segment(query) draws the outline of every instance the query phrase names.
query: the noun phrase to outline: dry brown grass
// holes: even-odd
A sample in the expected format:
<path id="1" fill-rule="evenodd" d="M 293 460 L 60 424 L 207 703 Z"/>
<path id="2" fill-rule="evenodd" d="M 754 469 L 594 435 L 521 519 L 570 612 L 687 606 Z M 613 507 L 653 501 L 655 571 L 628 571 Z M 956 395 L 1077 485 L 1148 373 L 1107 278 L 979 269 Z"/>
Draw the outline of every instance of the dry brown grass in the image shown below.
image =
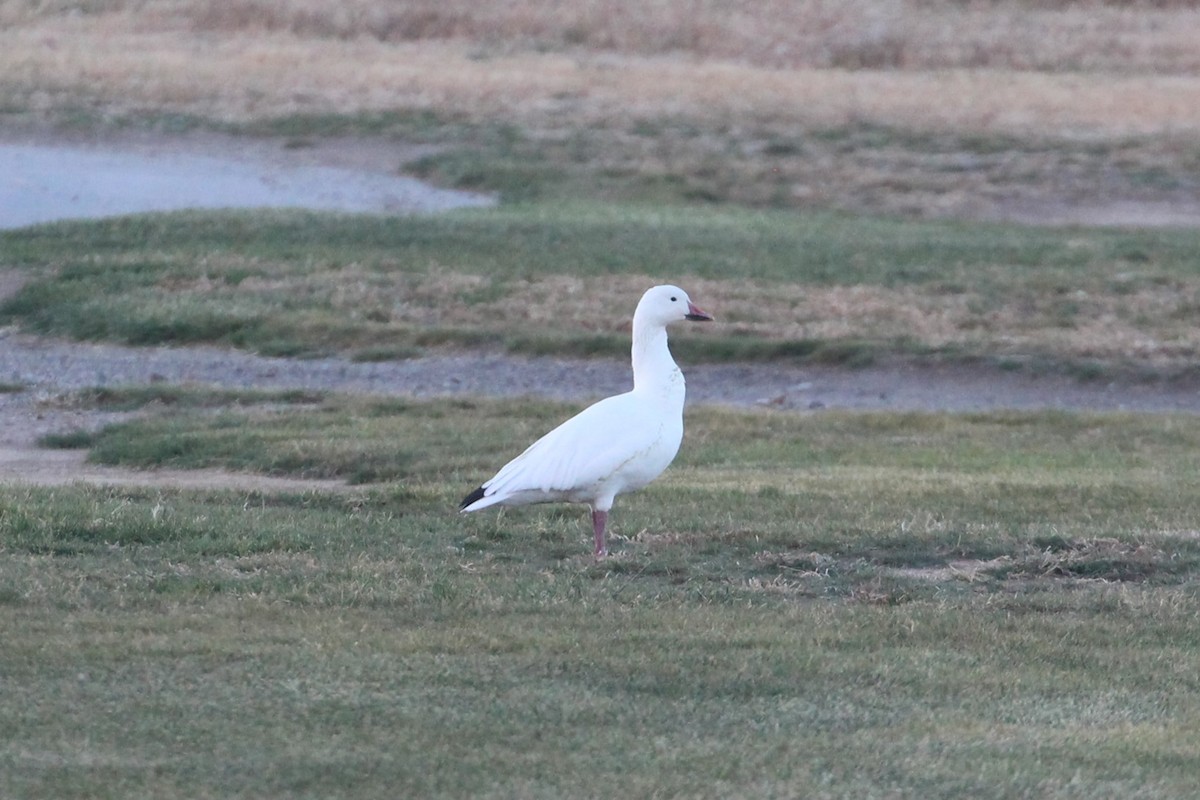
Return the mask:
<path id="1" fill-rule="evenodd" d="M 1195 132 L 1200 124 L 1200 12 L 1184 4 L 1166 8 L 1078 5 L 1041 9 L 1016 3 L 964 5 L 927 2 L 777 2 L 725 4 L 666 0 L 633 6 L 620 0 L 533 1 L 478 5 L 467 0 L 325 3 L 302 0 L 240 0 L 217 4 L 186 0 L 112 0 L 93 13 L 67 12 L 63 4 L 0 3 L 0 95 L 10 107 L 44 109 L 89 103 L 115 114 L 160 108 L 234 120 L 293 113 L 344 113 L 401 108 L 435 109 L 479 118 L 500 116 L 546 127 L 569 117 L 572 125 L 692 115 L 722 124 L 769 120 L 791 125 L 840 125 L 864 121 L 922 129 L 1102 136 Z"/>
<path id="2" fill-rule="evenodd" d="M 898 68 L 902 69 L 987 68 L 1064 71 L 1127 70 L 1165 72 L 1200 72 L 1200 53 L 1194 45 L 1200 32 L 1200 16 L 1192 3 L 1043 3 L 1007 2 L 969 4 L 932 0 L 770 0 L 728 3 L 699 0 L 519 0 L 485 4 L 470 0 L 410 0 L 386 3 L 370 0 L 330 3 L 319 0 L 228 0 L 221 2 L 117 0 L 103 4 L 105 12 L 133 14 L 147 27 L 176 26 L 225 33 L 284 33 L 307 39 L 370 39 L 391 43 L 451 39 L 472 41 L 509 51 L 580 49 L 646 56 L 682 52 L 704 60 L 734 61 L 766 68 Z M 47 13 L 30 11 L 27 3 L 8 3 L 7 16 L 26 19 Z"/>
<path id="3" fill-rule="evenodd" d="M 1200 304 L 1200 281 L 1138 284 L 1113 294 L 1094 287 L 1069 291 L 1022 290 L 987 296 L 978 291 L 943 292 L 926 287 L 830 286 L 690 278 L 686 287 L 699 304 L 718 297 L 722 332 L 763 341 L 793 340 L 907 342 L 921 349 L 1015 357 L 1051 354 L 1066 361 L 1137 365 L 1144 370 L 1170 370 L 1194 364 L 1200 353 L 1200 329 L 1193 324 L 1195 308 Z M 665 276 L 645 274 L 592 276 L 552 275 L 499 283 L 487 277 L 440 270 L 429 274 L 367 272 L 352 264 L 335 275 L 308 276 L 282 273 L 274 279 L 249 278 L 238 285 L 239 296 L 252 304 L 260 294 L 266 303 L 274 297 L 302 298 L 348 319 L 366 318 L 401 328 L 475 328 L 483 318 L 496 330 L 552 335 L 560 331 L 562 299 L 578 298 L 572 309 L 572 332 L 620 334 L 628 331 L 629 319 L 611 310 L 632 308 L 646 286 L 665 281 Z M 184 305 L 190 293 L 201 299 L 214 289 L 207 281 L 169 286 Z"/>

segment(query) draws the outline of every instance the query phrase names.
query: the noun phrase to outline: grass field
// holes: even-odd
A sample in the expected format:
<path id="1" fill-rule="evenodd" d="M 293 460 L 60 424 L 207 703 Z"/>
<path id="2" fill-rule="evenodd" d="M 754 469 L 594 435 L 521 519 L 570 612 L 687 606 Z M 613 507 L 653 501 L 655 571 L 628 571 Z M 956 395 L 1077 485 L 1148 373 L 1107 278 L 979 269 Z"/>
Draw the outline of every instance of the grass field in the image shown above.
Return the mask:
<path id="1" fill-rule="evenodd" d="M 119 464 L 221 465 L 287 474 L 354 474 L 366 462 L 388 482 L 334 495 L 70 488 L 0 490 L 5 683 L 0 756 L 0 792 L 13 797 L 755 796 L 1036 797 L 1188 797 L 1200 772 L 1196 578 L 1200 567 L 1195 476 L 1200 425 L 1190 417 L 1045 414 L 923 415 L 696 411 L 678 464 L 654 487 L 617 504 L 615 557 L 598 565 L 589 556 L 585 514 L 549 508 L 459 517 L 455 503 L 492 465 L 571 409 L 546 404 L 476 401 L 449 404 L 339 398 L 224 397 L 174 394 L 167 411 L 98 435 L 93 457 Z M 126 408 L 158 399 L 163 389 L 93 394 L 78 401 Z"/>
<path id="2" fill-rule="evenodd" d="M 119 425 L 45 436 L 42 447 L 88 448 L 91 460 L 135 470 L 206 468 L 348 481 L 329 493 L 0 485 L 0 798 L 757 798 L 1193 798 L 1200 783 L 1200 421 L 1191 416 L 1044 412 L 957 415 L 690 409 L 680 459 L 658 483 L 615 506 L 612 559 L 592 559 L 584 510 L 558 506 L 459 516 L 459 498 L 574 407 L 533 400 L 420 401 L 306 392 L 229 392 L 156 384 L 45 398 L 60 407 L 141 412 Z M 625 357 L 629 311 L 649 282 L 678 281 L 720 324 L 673 340 L 678 360 L 979 363 L 1108 379 L 1194 377 L 1200 349 L 1200 235 L 1193 230 L 1046 228 L 970 221 L 1109 200 L 1175 202 L 1200 188 L 1200 13 L 1193 2 L 715 2 L 598 0 L 470 2 L 108 0 L 98 4 L 0 0 L 0 134 L 90 137 L 217 131 L 304 148 L 325 137 L 422 144 L 427 155 L 393 168 L 500 197 L 496 209 L 394 220 L 288 213 L 181 213 L 0 231 L 0 268 L 20 290 L 0 304 L 0 325 L 45 335 L 145 345 L 211 343 L 276 355 L 403 359 L 437 348 L 495 346 L 515 352 Z M 21 396 L 32 388 L 0 374 L 0 393 Z"/>
<path id="3" fill-rule="evenodd" d="M 646 286 L 663 281 L 679 282 L 721 316 L 719 332 L 679 339 L 676 350 L 688 360 L 788 358 L 859 364 L 880 358 L 985 359 L 1003 366 L 1052 365 L 1095 377 L 1124 373 L 1173 376 L 1190 373 L 1200 350 L 1195 314 L 1200 293 L 1200 237 L 1194 231 L 1040 230 L 1009 226 L 934 222 L 681 206 L 517 204 L 494 210 L 398 219 L 320 217 L 308 215 L 176 215 L 34 228 L 0 234 L 8 262 L 30 278 L 20 293 L 0 305 L 0 318 L 46 334 L 132 343 L 222 343 L 279 356 L 338 352 L 365 359 L 411 356 L 433 346 L 499 344 L 520 352 L 621 355 L 627 350 L 628 315 Z"/>

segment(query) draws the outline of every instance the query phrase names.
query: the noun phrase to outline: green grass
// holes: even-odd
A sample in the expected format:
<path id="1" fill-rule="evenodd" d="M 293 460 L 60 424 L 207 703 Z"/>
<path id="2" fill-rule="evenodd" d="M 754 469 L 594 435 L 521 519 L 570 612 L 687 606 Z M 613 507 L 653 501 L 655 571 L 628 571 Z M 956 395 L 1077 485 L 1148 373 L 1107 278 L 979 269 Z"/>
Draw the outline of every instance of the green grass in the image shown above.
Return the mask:
<path id="1" fill-rule="evenodd" d="M 150 488 L 0 488 L 0 676 L 19 691 L 0 692 L 0 794 L 16 797 L 460 797 L 562 796 L 835 797 L 1189 797 L 1199 778 L 1200 656 L 1196 471 L 1200 422 L 1190 417 L 1068 414 L 798 414 L 704 410 L 691 413 L 681 458 L 659 482 L 615 507 L 615 557 L 598 564 L 590 558 L 585 510 L 561 505 L 459 516 L 457 499 L 571 407 L 533 402 L 448 403 L 326 398 L 286 409 L 189 392 L 185 404 L 154 403 L 158 387 L 141 395 L 149 416 L 98 433 L 94 456 L 114 463 L 208 465 L 309 475 L 307 463 L 280 467 L 280 456 L 303 449 L 320 474 L 347 475 L 392 447 L 388 482 L 337 493 L 184 492 Z M 124 389 L 101 401 L 129 407 L 140 393 Z M 190 443 L 183 456 L 163 443 L 182 437 Z"/>
<path id="2" fill-rule="evenodd" d="M 1200 780 L 1200 566 L 1199 423 L 1194 417 L 1046 412 L 961 415 L 694 411 L 678 463 L 647 491 L 618 502 L 611 560 L 592 561 L 585 510 L 559 506 L 457 515 L 458 499 L 573 407 L 541 402 L 411 401 L 154 386 L 98 389 L 72 398 L 80 406 L 146 413 L 118 426 L 45 437 L 43 446 L 89 448 L 92 461 L 141 468 L 210 468 L 348 480 L 344 492 L 179 491 L 161 488 L 0 488 L 0 798 L 463 797 L 1193 798 Z M 430 348 L 498 346 L 522 353 L 625 356 L 627 309 L 647 280 L 704 285 L 695 297 L 723 322 L 672 341 L 681 361 L 762 359 L 861 364 L 882 357 L 994 359 L 1012 369 L 1034 364 L 1099 379 L 1134 360 L 1149 373 L 1164 369 L 1140 343 L 1160 342 L 1178 370 L 1195 370 L 1200 236 L 1192 231 L 1060 230 L 902 219 L 952 207 L 966 184 L 982 197 L 1100 196 L 1189 186 L 1197 159 L 1176 141 L 1062 142 L 922 134 L 866 123 L 828 130 L 788 130 L 767 121 L 653 118 L 575 129 L 558 113 L 547 123 L 475 122 L 432 112 L 302 115 L 227 128 L 191 115 L 150 110 L 123 115 L 97 102 L 66 109 L 60 96 L 39 117 L 89 134 L 113 125 L 153 132 L 210 130 L 287 138 L 294 148 L 324 136 L 368 136 L 440 147 L 403 168 L 443 185 L 497 192 L 503 205 L 487 211 L 395 219 L 288 213 L 190 213 L 66 223 L 0 233 L 4 265 L 31 278 L 0 310 L 0 324 L 51 335 L 139 344 L 217 343 L 275 355 L 343 354 L 360 361 L 412 358 Z M 860 321 L 843 333 L 772 334 L 806 311 L 787 291 L 884 289 L 878 316 L 902 320 L 893 328 Z M 1060 337 L 1099 318 L 1139 345 L 1122 355 L 1097 355 Z M 902 322 L 914 302 L 925 316 L 963 308 L 953 335 L 926 336 Z M 29 105 L 22 100 L 3 114 L 20 123 Z M 562 316 L 539 313 L 561 299 Z"/>
<path id="3" fill-rule="evenodd" d="M 1194 277 L 1200 269 L 1194 250 L 1196 233 L 1184 230 L 1062 230 L 961 222 L 922 222 L 821 213 L 803 214 L 722 208 L 630 206 L 576 203 L 549 205 L 524 204 L 430 216 L 390 218 L 310 214 L 290 212 L 243 214 L 188 212 L 53 224 L 0 233 L 11 265 L 52 265 L 68 270 L 57 282 L 64 290 L 96 280 L 103 290 L 138 289 L 149 284 L 206 277 L 222 286 L 236 286 L 250 278 L 274 277 L 281 269 L 311 276 L 352 265 L 371 271 L 423 274 L 434 267 L 501 280 L 568 273 L 579 276 L 642 274 L 647 270 L 719 280 L 799 281 L 819 286 L 868 284 L 892 287 L 970 281 L 1089 278 L 1096 270 L 1125 270 L 1109 280 Z M 1128 271 L 1139 264 L 1149 271 L 1131 276 Z M 185 263 L 204 254 L 208 261 Z"/>
<path id="4" fill-rule="evenodd" d="M 459 516 L 459 498 L 575 407 L 534 401 L 409 401 L 305 393 L 221 392 L 159 385 L 79 392 L 76 405 L 146 413 L 106 429 L 46 437 L 44 446 L 89 448 L 93 462 L 141 468 L 202 468 L 347 480 L 344 492 L 181 491 L 161 488 L 0 488 L 0 796 L 30 798 L 335 797 L 1192 797 L 1200 777 L 1200 622 L 1198 618 L 1200 421 L 1188 416 L 1061 413 L 871 414 L 695 410 L 677 464 L 647 491 L 621 500 L 613 514 L 613 559 L 592 561 L 585 510 L 561 505 Z M 764 359 L 862 364 L 878 357 L 1001 357 L 1005 365 L 1048 364 L 1103 378 L 1114 362 L 1063 348 L 1056 336 L 1093 318 L 1102 300 L 1145 337 L 1171 342 L 1176 329 L 1191 330 L 1200 284 L 1199 235 L 1186 231 L 1054 230 L 718 206 L 727 201 L 770 206 L 780 187 L 743 181 L 754 163 L 699 170 L 696 152 L 662 172 L 632 170 L 599 138 L 577 135 L 551 146 L 511 127 L 456 129 L 451 149 L 414 166 L 442 183 L 500 191 L 507 203 L 494 210 L 394 219 L 285 213 L 155 215 L 0 232 L 6 264 L 31 278 L 0 310 L 0 322 L 40 333 L 137 344 L 216 343 L 280 355 L 344 354 L 361 361 L 411 357 L 435 347 L 498 346 L 527 354 L 625 355 L 624 311 L 590 310 L 587 293 L 663 279 L 705 285 L 703 304 L 722 318 L 724 298 L 751 298 L 769 319 L 790 320 L 786 290 L 864 287 L 895 292 L 883 315 L 938 298 L 968 309 L 959 338 L 939 342 L 862 327 L 839 335 L 769 337 L 752 312 L 672 344 L 681 361 Z M 1014 143 L 909 141 L 893 130 L 805 138 L 776 134 L 764 151 L 777 160 L 809 158 L 812 149 L 1009 152 Z M 407 141 L 438 141 L 451 123 L 429 117 L 264 122 L 273 136 L 402 131 Z M 997 344 L 1033 329 L 1038 335 L 1018 354 Z M 559 319 L 535 313 L 561 298 L 568 310 Z M 1145 298 L 1180 298 L 1167 312 Z M 995 322 L 1016 308 L 1017 328 Z"/>
<path id="5" fill-rule="evenodd" d="M 764 549 L 789 554 L 803 545 L 845 567 L 872 559 L 901 566 L 940 566 L 957 559 L 1015 558 L 1015 541 L 1021 541 L 1021 558 L 996 566 L 1001 575 L 1022 571 L 1031 560 L 1086 552 L 1107 559 L 1107 548 L 1092 546 L 1115 531 L 1136 542 L 1123 549 L 1133 552 L 1149 534 L 1148 555 L 1161 545 L 1152 530 L 1186 531 L 1200 510 L 1200 498 L 1192 498 L 1191 477 L 1200 465 L 1200 425 L 1188 417 L 997 413 L 958 416 L 914 413 L 861 415 L 830 412 L 815 416 L 698 410 L 689 415 L 689 445 L 660 487 L 696 514 L 684 537 L 725 556 L 751 560 Z M 431 482 L 468 491 L 527 443 L 571 413 L 574 407 L 527 401 L 444 400 L 440 402 L 328 398 L 319 406 L 271 408 L 237 407 L 217 413 L 169 409 L 104 429 L 92 436 L 90 458 L 98 463 L 139 468 L 219 467 L 277 475 L 332 478 L 415 487 Z M 1174 561 L 1156 561 L 1149 572 L 1166 576 L 1191 573 L 1200 544 L 1186 537 L 1160 554 Z M 923 497 L 910 519 L 896 520 L 889 509 L 910 506 L 913 491 Z M 731 531 L 705 530 L 702 519 L 729 520 Z M 828 529 L 819 534 L 803 527 L 804 518 L 820 519 Z M 733 567 L 723 560 L 708 566 L 717 574 Z M 657 551 L 651 541 L 636 548 Z"/>
<path id="6" fill-rule="evenodd" d="M 1142 350 L 1094 355 L 1107 341 L 1064 341 L 1063 334 L 1111 314 L 1122 327 L 1121 341 L 1159 341 L 1175 369 L 1193 362 L 1190 317 L 1200 286 L 1200 239 L 1192 231 L 1045 230 L 1006 226 L 689 207 L 576 205 L 515 205 L 484 211 L 396 219 L 298 214 L 173 214 L 43 226 L 0 234 L 9 264 L 27 271 L 31 279 L 0 307 L 0 322 L 40 333 L 135 344 L 217 343 L 285 357 L 339 353 L 362 360 L 411 357 L 432 347 L 500 345 L 516 352 L 584 355 L 625 353 L 628 342 L 619 327 L 628 312 L 609 306 L 629 304 L 649 281 L 705 282 L 705 300 L 720 318 L 724 295 L 752 304 L 695 342 L 678 341 L 687 360 L 794 360 L 857 364 L 895 355 L 918 358 L 1017 356 L 1104 375 L 1113 367 L 1157 368 Z M 845 333 L 771 333 L 797 322 L 796 287 L 818 291 L 850 286 L 884 293 L 873 316 L 852 319 Z M 957 320 L 951 330 L 927 334 L 904 323 L 914 302 Z M 574 299 L 579 287 L 601 293 L 591 305 Z M 568 304 L 561 315 L 545 315 L 544 306 L 561 300 Z"/>

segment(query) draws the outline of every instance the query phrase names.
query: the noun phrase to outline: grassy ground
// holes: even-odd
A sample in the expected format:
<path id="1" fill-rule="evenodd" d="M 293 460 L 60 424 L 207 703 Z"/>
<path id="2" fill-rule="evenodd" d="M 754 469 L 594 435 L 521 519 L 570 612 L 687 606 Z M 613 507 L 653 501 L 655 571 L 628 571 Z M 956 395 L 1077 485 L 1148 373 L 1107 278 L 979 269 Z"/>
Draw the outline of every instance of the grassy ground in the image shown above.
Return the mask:
<path id="1" fill-rule="evenodd" d="M 882 357 L 991 359 L 1003 365 L 1054 364 L 1095 376 L 1121 371 L 1167 375 L 1190 371 L 1200 351 L 1195 315 L 1200 289 L 1200 242 L 1194 231 L 1051 230 L 819 214 L 800 217 L 777 211 L 575 203 L 569 205 L 519 204 L 486 211 L 397 219 L 272 215 L 182 214 L 0 232 L 7 263 L 30 277 L 19 293 L 0 305 L 0 320 L 48 334 L 140 344 L 216 342 L 280 356 L 338 352 L 365 359 L 406 357 L 438 345 L 501 345 L 523 352 L 620 355 L 627 351 L 628 316 L 645 287 L 662 280 L 680 283 L 723 322 L 717 331 L 679 339 L 677 349 L 686 360 L 789 358 L 859 363 Z"/>
<path id="2" fill-rule="evenodd" d="M 0 487 L 0 796 L 28 798 L 339 797 L 601 797 L 1192 798 L 1200 776 L 1198 422 L 1191 417 L 1065 414 L 793 414 L 696 410 L 679 461 L 661 481 L 614 510 L 614 558 L 592 561 L 583 511 L 557 507 L 458 516 L 457 500 L 570 408 L 534 402 L 423 403 L 330 395 L 214 393 L 160 386 L 87 394 L 76 403 L 158 410 L 118 427 L 45 440 L 46 446 L 91 446 L 93 459 L 140 468 L 205 466 L 352 480 L 348 494 Z M 286 137 L 293 148 L 325 135 L 437 144 L 431 156 L 401 166 L 444 184 L 497 191 L 506 204 L 487 212 L 394 221 L 285 215 L 184 215 L 53 226 L 0 234 L 0 267 L 30 276 L 0 316 L 30 331 L 139 343 L 217 342 L 272 353 L 403 357 L 437 345 L 496 343 L 522 351 L 613 354 L 626 350 L 626 313 L 650 280 L 680 281 L 724 326 L 677 343 L 682 358 L 987 358 L 1008 366 L 1036 361 L 1088 371 L 1190 372 L 1196 363 L 1197 243 L 1194 232 L 1046 230 L 932 221 L 1013 205 L 1191 197 L 1200 185 L 1197 14 L 1191 3 L 852 3 L 514 2 L 311 3 L 304 0 L 116 0 L 93 6 L 0 0 L 0 119 L 6 131 L 221 130 Z"/>
<path id="3" fill-rule="evenodd" d="M 374 463 L 390 482 L 344 496 L 81 489 L 0 489 L 0 600 L 5 606 L 0 670 L 14 690 L 2 693 L 1 791 L 20 797 L 744 796 L 1051 797 L 1188 797 L 1200 772 L 1195 586 L 1200 564 L 1194 487 L 1200 425 L 1190 418 L 1060 414 L 874 415 L 702 411 L 692 414 L 681 461 L 656 486 L 617 505 L 615 558 L 593 563 L 582 511 L 555 507 L 461 517 L 454 512 L 459 495 L 569 408 L 531 403 L 401 403 L 340 398 L 220 397 L 186 393 L 153 417 L 99 434 L 94 456 L 114 463 L 220 465 L 305 475 L 316 462 L 328 473 L 353 476 L 358 462 Z M 158 398 L 157 389 L 83 399 L 127 407 Z M 405 443 L 382 463 L 379 440 Z"/>

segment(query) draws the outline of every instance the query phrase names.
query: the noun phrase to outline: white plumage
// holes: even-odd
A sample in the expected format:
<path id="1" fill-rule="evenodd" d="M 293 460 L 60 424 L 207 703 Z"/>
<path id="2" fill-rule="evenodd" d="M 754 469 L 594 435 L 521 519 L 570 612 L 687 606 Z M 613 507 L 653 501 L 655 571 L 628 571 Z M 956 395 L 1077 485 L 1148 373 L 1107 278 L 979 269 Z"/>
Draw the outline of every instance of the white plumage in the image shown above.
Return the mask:
<path id="1" fill-rule="evenodd" d="M 662 473 L 675 457 L 683 436 L 684 378 L 668 349 L 666 327 L 676 321 L 713 319 L 694 305 L 678 286 L 654 286 L 643 295 L 633 315 L 632 342 L 633 390 L 599 401 L 544 435 L 462 501 L 461 511 L 470 512 L 496 505 L 521 505 L 558 501 L 590 504 L 592 511 L 596 556 L 607 555 L 606 530 L 607 515 L 617 495 L 642 488 Z"/>

